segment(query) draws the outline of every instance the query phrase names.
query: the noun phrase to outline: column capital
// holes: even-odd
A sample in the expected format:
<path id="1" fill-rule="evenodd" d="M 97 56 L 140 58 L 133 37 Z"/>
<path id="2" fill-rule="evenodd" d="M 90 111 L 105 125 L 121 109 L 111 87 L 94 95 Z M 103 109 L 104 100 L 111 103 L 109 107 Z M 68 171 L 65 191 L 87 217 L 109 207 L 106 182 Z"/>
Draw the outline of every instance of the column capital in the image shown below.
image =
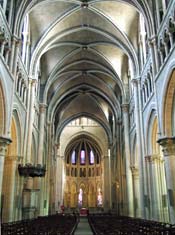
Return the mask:
<path id="1" fill-rule="evenodd" d="M 156 45 L 157 41 L 157 35 L 154 35 L 148 39 L 149 45 L 150 46 Z"/>
<path id="2" fill-rule="evenodd" d="M 34 86 L 36 83 L 37 81 L 38 80 L 31 77 L 29 77 L 28 82 L 29 80 L 29 85 Z"/>
<path id="3" fill-rule="evenodd" d="M 164 156 L 175 155 L 175 136 L 171 136 L 173 137 L 166 137 L 160 138 L 157 142 L 162 146 L 163 150 Z"/>
<path id="4" fill-rule="evenodd" d="M 12 141 L 10 138 L 2 136 L 0 136 L 0 155 L 5 155 L 5 153 L 8 143 L 9 145 Z"/>
<path id="5" fill-rule="evenodd" d="M 134 86 L 138 86 L 140 81 L 140 77 L 136 77 L 138 78 L 133 78 L 131 81 L 131 82 Z"/>
<path id="6" fill-rule="evenodd" d="M 13 35 L 12 36 L 12 40 L 15 42 L 21 42 L 21 38 L 17 37 L 19 36 Z"/>
<path id="7" fill-rule="evenodd" d="M 52 122 L 51 121 L 47 121 L 47 125 L 50 126 L 51 126 Z"/>
<path id="8" fill-rule="evenodd" d="M 131 168 L 132 175 L 135 175 L 133 176 L 139 175 L 139 171 L 138 167 L 134 166 L 129 167 Z"/>
<path id="9" fill-rule="evenodd" d="M 124 112 L 128 113 L 129 109 L 129 104 L 127 103 L 125 103 L 121 105 L 123 112 Z"/>
<path id="10" fill-rule="evenodd" d="M 47 104 L 43 103 L 40 103 L 39 105 L 39 109 L 40 113 L 44 113 L 47 107 Z"/>
<path id="11" fill-rule="evenodd" d="M 18 161 L 19 157 L 18 159 L 18 156 L 8 155 L 6 156 L 6 160 L 11 161 Z"/>
<path id="12" fill-rule="evenodd" d="M 145 156 L 145 161 L 155 163 L 155 162 L 159 162 L 163 159 L 162 158 L 159 154 L 151 154 L 153 155 L 149 155 Z"/>
<path id="13" fill-rule="evenodd" d="M 108 159 L 110 157 L 106 155 L 102 157 L 103 161 L 105 159 Z"/>
<path id="14" fill-rule="evenodd" d="M 60 147 L 60 143 L 56 142 L 55 145 L 56 148 L 59 148 Z"/>
<path id="15" fill-rule="evenodd" d="M 60 159 L 64 160 L 64 156 L 58 155 L 56 155 L 56 159 Z"/>

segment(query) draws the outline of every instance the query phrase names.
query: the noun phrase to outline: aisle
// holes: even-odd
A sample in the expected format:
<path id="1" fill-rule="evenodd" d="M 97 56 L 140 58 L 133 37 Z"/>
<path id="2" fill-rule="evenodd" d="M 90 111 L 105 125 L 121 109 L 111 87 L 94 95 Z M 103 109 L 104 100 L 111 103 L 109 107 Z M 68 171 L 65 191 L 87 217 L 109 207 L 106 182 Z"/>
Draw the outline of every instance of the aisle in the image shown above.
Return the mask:
<path id="1" fill-rule="evenodd" d="M 89 224 L 87 217 L 80 217 L 80 221 L 78 225 L 76 230 L 75 231 L 74 235 L 93 235 L 92 231 Z"/>

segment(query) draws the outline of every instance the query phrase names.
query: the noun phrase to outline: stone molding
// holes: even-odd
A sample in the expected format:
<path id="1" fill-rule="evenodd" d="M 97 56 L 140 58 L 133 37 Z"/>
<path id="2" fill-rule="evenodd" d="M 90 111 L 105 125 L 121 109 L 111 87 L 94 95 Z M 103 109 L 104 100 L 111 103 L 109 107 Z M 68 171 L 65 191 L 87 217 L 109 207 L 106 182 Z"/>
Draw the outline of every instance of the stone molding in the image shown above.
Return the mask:
<path id="1" fill-rule="evenodd" d="M 151 154 L 153 155 L 149 155 L 145 156 L 145 161 L 148 162 L 152 162 L 153 163 L 162 161 L 163 163 L 163 161 L 162 157 L 158 154 Z"/>
<path id="2" fill-rule="evenodd" d="M 129 111 L 129 104 L 127 103 L 125 103 L 121 105 L 123 112 L 128 113 Z"/>
<path id="3" fill-rule="evenodd" d="M 139 171 L 138 167 L 134 166 L 129 167 L 131 168 L 132 175 L 134 176 L 138 176 L 139 175 Z"/>
<path id="4" fill-rule="evenodd" d="M 56 155 L 56 158 L 61 159 L 63 160 L 64 158 L 64 156 Z"/>
<path id="5" fill-rule="evenodd" d="M 140 77 L 136 77 L 138 78 L 133 78 L 131 81 L 131 82 L 135 87 L 139 87 L 138 86 L 140 83 Z"/>
<path id="6" fill-rule="evenodd" d="M 157 44 L 157 37 L 158 36 L 154 35 L 152 37 L 148 39 L 148 43 L 150 47 Z"/>
<path id="7" fill-rule="evenodd" d="M 41 103 L 40 102 L 39 107 L 40 114 L 45 112 L 46 108 L 47 108 L 47 104 L 43 103 Z"/>

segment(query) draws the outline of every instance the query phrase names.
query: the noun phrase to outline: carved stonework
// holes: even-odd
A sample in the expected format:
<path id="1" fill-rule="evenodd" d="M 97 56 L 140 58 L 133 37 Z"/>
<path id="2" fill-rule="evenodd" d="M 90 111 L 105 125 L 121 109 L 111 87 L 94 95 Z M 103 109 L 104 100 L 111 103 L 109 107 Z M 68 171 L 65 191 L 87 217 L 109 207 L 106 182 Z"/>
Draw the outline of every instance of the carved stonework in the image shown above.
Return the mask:
<path id="1" fill-rule="evenodd" d="M 150 47 L 151 47 L 157 44 L 157 39 L 155 35 L 153 36 L 150 38 L 149 37 L 148 44 Z"/>
<path id="2" fill-rule="evenodd" d="M 10 139 L 6 137 L 0 136 L 0 155 L 5 155 L 6 149 L 7 149 L 7 145 L 11 143 L 12 142 L 11 139 Z"/>
<path id="3" fill-rule="evenodd" d="M 157 162 L 163 161 L 161 156 L 158 154 L 151 154 L 153 155 L 149 155 L 145 156 L 145 161 L 148 162 L 156 163 Z"/>
<path id="4" fill-rule="evenodd" d="M 131 166 L 131 171 L 133 176 L 138 176 L 139 175 L 139 171 L 138 167 L 134 166 Z"/>
<path id="5" fill-rule="evenodd" d="M 40 113 L 44 113 L 46 109 L 47 105 L 48 104 L 40 103 L 39 105 L 39 109 Z"/>
<path id="6" fill-rule="evenodd" d="M 29 177 L 29 176 L 32 177 L 43 177 L 45 176 L 46 168 L 45 166 L 41 166 L 40 164 L 35 165 L 29 164 L 24 165 L 20 164 L 18 166 L 18 171 L 20 176 Z"/>
<path id="7" fill-rule="evenodd" d="M 129 109 L 129 104 L 125 103 L 127 104 L 122 104 L 122 108 L 123 112 L 128 113 Z"/>
<path id="8" fill-rule="evenodd" d="M 131 80 L 131 83 L 135 86 L 137 87 L 138 85 L 138 79 L 135 79 L 135 78 Z"/>
<path id="9" fill-rule="evenodd" d="M 164 156 L 166 156 L 175 155 L 175 136 L 171 137 L 166 137 L 162 138 L 157 141 L 162 147 L 163 148 L 162 150 L 164 154 Z"/>

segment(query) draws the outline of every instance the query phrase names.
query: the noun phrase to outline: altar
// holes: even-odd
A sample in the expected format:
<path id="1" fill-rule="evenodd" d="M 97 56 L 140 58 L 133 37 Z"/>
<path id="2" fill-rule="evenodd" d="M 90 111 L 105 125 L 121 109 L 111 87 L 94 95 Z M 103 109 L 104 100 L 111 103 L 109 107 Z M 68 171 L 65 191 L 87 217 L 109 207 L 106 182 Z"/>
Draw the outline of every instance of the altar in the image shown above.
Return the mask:
<path id="1" fill-rule="evenodd" d="M 89 210 L 86 208 L 81 208 L 80 211 L 80 216 L 87 216 L 89 214 Z"/>

